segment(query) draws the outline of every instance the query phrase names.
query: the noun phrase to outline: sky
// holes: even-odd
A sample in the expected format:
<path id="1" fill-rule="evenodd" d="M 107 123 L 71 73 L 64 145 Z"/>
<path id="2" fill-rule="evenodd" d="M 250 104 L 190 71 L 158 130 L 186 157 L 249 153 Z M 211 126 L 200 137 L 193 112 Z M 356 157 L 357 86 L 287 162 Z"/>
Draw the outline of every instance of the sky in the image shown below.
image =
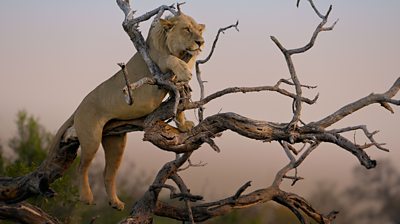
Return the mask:
<path id="1" fill-rule="evenodd" d="M 123 14 L 114 1 L 99 0 L 83 1 L 25 1 L 1 0 L 0 8 L 0 139 L 3 144 L 17 132 L 14 124 L 18 110 L 24 109 L 38 118 L 48 130 L 55 132 L 73 112 L 87 93 L 118 70 L 117 63 L 127 61 L 135 53 L 135 49 L 122 28 Z M 333 1 L 317 1 L 316 6 L 323 12 L 333 3 L 329 24 L 339 19 L 334 31 L 321 33 L 313 49 L 293 58 L 301 83 L 308 85 L 318 85 L 316 90 L 304 90 L 305 95 L 312 98 L 319 92 L 320 98 L 314 106 L 304 105 L 302 119 L 306 122 L 317 120 L 331 113 L 348 103 L 374 92 L 378 93 L 387 90 L 400 75 L 400 24 L 400 0 L 376 1 L 372 0 L 356 1 L 337 0 Z M 240 33 L 230 29 L 221 37 L 214 55 L 210 62 L 202 67 L 203 80 L 207 80 L 205 92 L 209 94 L 227 87 L 274 85 L 280 78 L 290 78 L 283 56 L 270 39 L 271 35 L 277 37 L 286 48 L 297 48 L 306 44 L 315 28 L 320 21 L 305 0 L 296 9 L 294 0 L 215 1 L 204 0 L 200 1 L 187 1 L 182 10 L 206 26 L 205 36 L 206 46 L 200 58 L 205 57 L 218 29 L 239 21 Z M 183 174 L 193 192 L 202 193 L 211 198 L 217 196 L 228 196 L 248 180 L 253 180 L 252 190 L 270 185 L 276 172 L 289 161 L 277 143 L 264 143 L 247 139 L 233 133 L 225 132 L 222 137 L 216 140 L 222 151 L 219 155 L 205 145 L 193 155 L 192 161 L 208 163 L 205 167 L 190 169 Z M 298 173 L 306 179 L 291 187 L 285 185 L 286 190 L 307 194 L 321 181 L 329 181 L 344 185 L 350 181 L 353 167 L 360 164 L 354 157 L 340 148 L 323 143 L 305 162 Z M 221 112 L 233 112 L 255 119 L 278 122 L 288 122 L 291 118 L 291 100 L 275 93 L 251 93 L 227 96 L 206 105 L 206 116 Z M 386 158 L 396 160 L 400 155 L 400 142 L 398 137 L 400 120 L 400 109 L 395 107 L 395 115 L 373 105 L 341 121 L 335 128 L 361 124 L 367 124 L 370 130 L 381 130 L 375 140 L 386 143 L 391 153 L 385 153 L 372 148 L 367 150 L 378 162 Z M 130 133 L 122 170 L 126 172 L 133 163 L 137 171 L 152 175 L 167 161 L 174 158 L 173 154 L 159 150 L 149 143 L 142 141 L 143 133 Z M 133 1 L 133 7 L 141 14 L 163 4 L 172 4 L 176 1 L 146 1 Z M 194 99 L 198 99 L 199 93 L 198 85 L 194 79 L 191 83 Z M 98 164 L 103 161 L 103 150 L 98 150 Z M 357 142 L 365 142 L 359 131 L 356 135 Z M 140 26 L 146 36 L 148 23 Z M 188 117 L 195 121 L 194 112 L 188 111 Z"/>

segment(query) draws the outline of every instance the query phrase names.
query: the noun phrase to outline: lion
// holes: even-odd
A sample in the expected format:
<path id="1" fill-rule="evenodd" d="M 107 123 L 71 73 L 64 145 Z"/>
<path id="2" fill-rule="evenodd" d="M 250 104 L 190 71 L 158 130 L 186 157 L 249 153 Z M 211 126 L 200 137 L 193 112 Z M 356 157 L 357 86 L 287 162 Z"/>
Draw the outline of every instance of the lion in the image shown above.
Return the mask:
<path id="1" fill-rule="evenodd" d="M 135 100 L 133 105 L 129 106 L 124 99 L 123 89 L 125 84 L 123 75 L 121 70 L 98 86 L 85 97 L 69 120 L 67 120 L 57 133 L 58 138 L 62 138 L 67 129 L 73 126 L 80 143 L 81 151 L 81 158 L 79 166 L 79 192 L 81 201 L 88 204 L 94 204 L 93 195 L 89 184 L 88 173 L 89 167 L 100 145 L 104 147 L 105 155 L 104 183 L 110 205 L 119 210 L 124 210 L 124 203 L 117 197 L 115 179 L 123 154 L 126 143 L 126 134 L 102 137 L 103 126 L 112 119 L 126 120 L 139 118 L 147 115 L 159 107 L 166 95 L 167 91 L 154 85 L 145 85 L 133 91 L 132 95 Z M 149 48 L 149 54 L 151 58 L 158 66 L 163 73 L 174 72 L 176 82 L 188 82 L 191 78 L 191 73 L 196 59 L 204 44 L 202 35 L 205 25 L 199 24 L 191 17 L 182 13 L 160 20 L 151 27 L 146 41 Z M 135 82 L 144 77 L 152 76 L 141 55 L 137 52 L 126 64 L 129 80 Z M 177 117 L 177 126 L 180 131 L 188 131 L 194 126 L 193 122 L 187 120 L 182 112 Z M 181 60 L 188 55 L 192 55 L 188 62 Z"/>

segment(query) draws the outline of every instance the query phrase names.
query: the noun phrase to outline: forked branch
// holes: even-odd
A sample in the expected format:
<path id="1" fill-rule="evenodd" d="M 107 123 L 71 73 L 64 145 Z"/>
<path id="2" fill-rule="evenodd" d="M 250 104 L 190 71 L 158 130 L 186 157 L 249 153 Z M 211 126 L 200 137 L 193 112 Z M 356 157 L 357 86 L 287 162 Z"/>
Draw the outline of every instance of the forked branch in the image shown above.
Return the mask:
<path id="1" fill-rule="evenodd" d="M 297 129 L 297 124 L 300 120 L 302 105 L 301 96 L 302 98 L 302 84 L 301 84 L 297 74 L 295 68 L 292 58 L 292 55 L 306 52 L 313 47 L 317 38 L 319 33 L 323 31 L 329 31 L 333 29 L 337 22 L 337 20 L 331 27 L 324 27 L 328 20 L 329 15 L 332 9 L 332 6 L 330 6 L 326 14 L 322 15 L 317 9 L 314 4 L 312 0 L 309 0 L 309 2 L 316 13 L 322 20 L 316 28 L 309 42 L 304 47 L 293 49 L 286 49 L 279 41 L 275 36 L 271 36 L 271 40 L 274 42 L 284 55 L 289 71 L 292 80 L 295 86 L 296 94 L 297 98 L 293 102 L 293 111 L 294 115 L 288 126 L 289 130 Z M 298 0 L 297 4 L 298 6 L 299 2 Z"/>

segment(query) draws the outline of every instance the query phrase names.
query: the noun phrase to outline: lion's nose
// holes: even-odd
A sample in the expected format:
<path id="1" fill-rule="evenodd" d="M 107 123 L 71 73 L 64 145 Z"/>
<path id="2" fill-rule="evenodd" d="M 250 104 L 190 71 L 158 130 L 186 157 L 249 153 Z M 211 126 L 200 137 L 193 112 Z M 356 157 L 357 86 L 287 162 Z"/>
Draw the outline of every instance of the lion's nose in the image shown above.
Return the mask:
<path id="1" fill-rule="evenodd" d="M 200 47 L 204 44 L 204 40 L 199 40 L 195 41 L 196 44 Z"/>

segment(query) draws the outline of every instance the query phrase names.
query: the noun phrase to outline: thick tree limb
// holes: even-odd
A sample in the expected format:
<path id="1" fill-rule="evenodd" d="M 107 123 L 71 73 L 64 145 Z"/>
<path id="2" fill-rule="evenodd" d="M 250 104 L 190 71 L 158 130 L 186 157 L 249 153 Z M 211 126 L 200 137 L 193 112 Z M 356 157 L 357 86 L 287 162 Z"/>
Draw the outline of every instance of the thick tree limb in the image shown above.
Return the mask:
<path id="1" fill-rule="evenodd" d="M 0 219 L 3 219 L 13 221 L 17 223 L 26 224 L 61 224 L 58 220 L 48 215 L 44 211 L 37 207 L 27 203 L 7 204 L 0 203 Z"/>

